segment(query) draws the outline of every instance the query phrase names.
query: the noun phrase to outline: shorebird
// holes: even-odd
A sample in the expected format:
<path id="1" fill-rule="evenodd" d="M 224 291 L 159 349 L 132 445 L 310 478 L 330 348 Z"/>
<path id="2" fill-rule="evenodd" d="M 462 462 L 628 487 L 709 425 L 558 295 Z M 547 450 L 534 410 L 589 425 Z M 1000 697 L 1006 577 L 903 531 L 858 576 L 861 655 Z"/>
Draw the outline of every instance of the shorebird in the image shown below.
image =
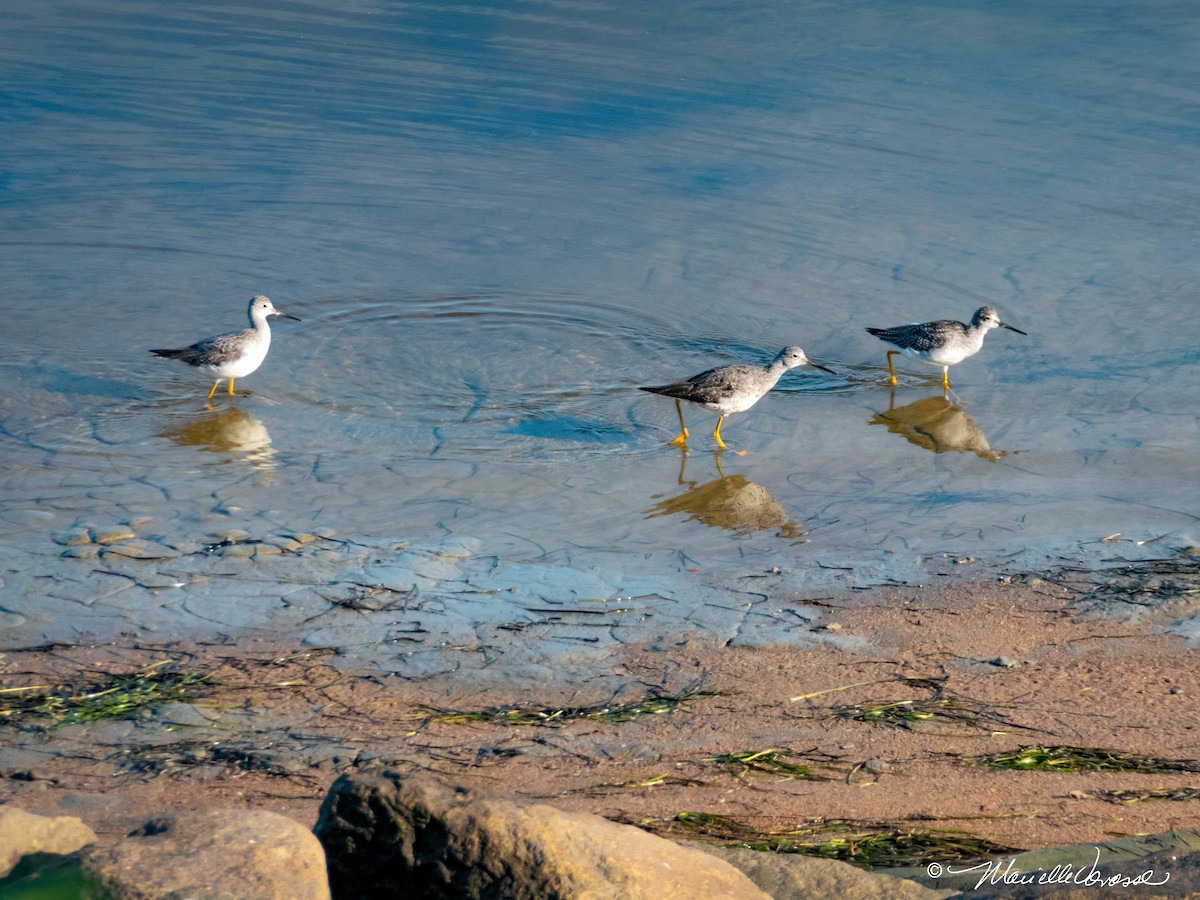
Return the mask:
<path id="1" fill-rule="evenodd" d="M 182 349 L 154 349 L 149 351 L 160 357 L 179 360 L 215 375 L 216 380 L 207 397 L 212 398 L 222 380 L 228 379 L 228 393 L 233 396 L 235 379 L 246 377 L 258 369 L 264 361 L 270 346 L 271 334 L 267 318 L 273 315 L 300 321 L 297 317 L 278 311 L 267 296 L 257 295 L 249 301 L 248 314 L 251 327 L 232 333 L 207 338 Z"/>
<path id="2" fill-rule="evenodd" d="M 891 357 L 900 353 L 929 365 L 943 367 L 943 388 L 949 390 L 948 368 L 977 353 L 982 347 L 986 333 L 992 328 L 1004 328 L 1026 336 L 1024 331 L 1002 322 L 994 308 L 985 305 L 976 311 L 969 326 L 955 320 L 942 320 L 883 328 L 866 328 L 867 332 L 900 349 L 888 351 L 887 356 L 891 384 L 897 384 Z"/>
<path id="3" fill-rule="evenodd" d="M 803 350 L 795 346 L 788 346 L 768 365 L 738 364 L 716 367 L 679 381 L 664 385 L 639 387 L 645 391 L 675 398 L 682 433 L 670 443 L 684 445 L 689 435 L 682 413 L 680 401 L 686 400 L 720 412 L 713 435 L 719 447 L 726 450 L 720 431 L 724 417 L 729 414 L 743 412 L 749 409 L 776 384 L 785 371 L 798 366 L 808 364 L 832 374 L 832 370 L 808 360 Z"/>

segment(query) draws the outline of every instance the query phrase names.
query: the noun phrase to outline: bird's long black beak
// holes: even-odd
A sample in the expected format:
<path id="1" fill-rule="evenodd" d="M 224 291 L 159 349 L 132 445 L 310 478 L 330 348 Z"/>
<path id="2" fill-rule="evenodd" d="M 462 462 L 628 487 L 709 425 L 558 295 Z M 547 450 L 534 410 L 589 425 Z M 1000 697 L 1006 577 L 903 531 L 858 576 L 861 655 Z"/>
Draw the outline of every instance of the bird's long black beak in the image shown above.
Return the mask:
<path id="1" fill-rule="evenodd" d="M 277 311 L 274 314 L 280 317 L 290 319 L 298 322 L 302 321 L 300 318 L 293 315 Z"/>
<path id="2" fill-rule="evenodd" d="M 1027 333 L 1019 329 L 1007 324 L 1001 322 L 1000 327 L 1006 329 L 1011 330 L 1019 334 L 1027 336 Z"/>
<path id="3" fill-rule="evenodd" d="M 834 371 L 824 366 L 814 362 L 811 359 L 807 362 L 813 367 L 822 370 L 830 374 L 836 374 Z"/>

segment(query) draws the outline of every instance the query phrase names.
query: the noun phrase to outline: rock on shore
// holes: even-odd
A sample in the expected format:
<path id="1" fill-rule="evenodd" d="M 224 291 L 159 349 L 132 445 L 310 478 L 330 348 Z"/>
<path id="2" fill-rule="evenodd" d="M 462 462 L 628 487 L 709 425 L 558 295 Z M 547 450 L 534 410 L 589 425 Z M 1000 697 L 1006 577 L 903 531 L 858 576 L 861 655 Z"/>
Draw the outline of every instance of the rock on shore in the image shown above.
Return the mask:
<path id="1" fill-rule="evenodd" d="M 211 811 L 174 813 L 154 818 L 141 829 L 114 845 L 93 844 L 79 852 L 86 878 L 104 887 L 115 897 L 131 900 L 183 897 L 216 900 L 330 900 L 323 850 L 313 834 L 298 822 L 278 814 L 261 810 L 220 809 Z"/>
<path id="2" fill-rule="evenodd" d="M 492 798 L 424 776 L 387 774 L 344 776 L 333 785 L 323 804 L 315 831 L 328 851 L 330 879 L 336 897 L 446 899 L 485 897 L 572 898 L 617 898 L 655 900 L 664 897 L 763 900 L 770 898 L 737 869 L 712 856 L 592 815 L 563 811 L 547 805 Z"/>
<path id="3" fill-rule="evenodd" d="M 0 878 L 6 876 L 23 857 L 37 853 L 62 855 L 71 853 L 95 841 L 96 834 L 77 817 L 48 817 L 35 815 L 14 807 L 0 805 Z"/>
<path id="4" fill-rule="evenodd" d="M 73 896 L 111 900 L 363 900 L 394 897 L 466 900 L 649 900 L 666 897 L 778 900 L 836 897 L 845 900 L 935 900 L 965 889 L 963 896 L 1077 900 L 1106 883 L 1105 895 L 1150 900 L 1200 897 L 1200 851 L 1194 831 L 1172 832 L 1153 838 L 1096 847 L 1084 845 L 1021 854 L 1012 860 L 1021 873 L 1079 870 L 1090 876 L 1088 882 L 1026 878 L 1019 883 L 965 884 L 948 877 L 928 886 L 825 859 L 678 843 L 589 814 L 564 811 L 545 804 L 494 797 L 427 776 L 377 771 L 341 777 L 326 795 L 314 833 L 292 819 L 268 811 L 244 808 L 173 812 L 152 818 L 119 841 L 102 841 L 77 818 L 36 816 L 13 807 L 0 807 L 0 896 Z"/>

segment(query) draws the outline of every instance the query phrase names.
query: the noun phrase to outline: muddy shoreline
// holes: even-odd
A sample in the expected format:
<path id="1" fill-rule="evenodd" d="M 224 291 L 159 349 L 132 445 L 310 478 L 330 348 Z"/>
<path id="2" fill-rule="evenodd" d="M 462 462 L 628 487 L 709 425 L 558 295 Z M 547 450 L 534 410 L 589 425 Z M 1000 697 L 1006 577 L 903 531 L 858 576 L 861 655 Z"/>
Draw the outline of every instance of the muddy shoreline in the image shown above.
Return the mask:
<path id="1" fill-rule="evenodd" d="M 55 727 L 45 718 L 12 715 L 0 751 L 0 800 L 36 813 L 79 816 L 104 838 L 124 834 L 155 810 L 243 805 L 281 812 L 311 826 L 328 785 L 341 773 L 374 766 L 429 772 L 480 788 L 598 814 L 676 837 L 702 836 L 678 820 L 681 812 L 716 814 L 760 834 L 832 824 L 879 830 L 951 829 L 1005 848 L 1030 849 L 1195 827 L 1200 823 L 1200 762 L 1194 703 L 1200 692 L 1199 652 L 1147 614 L 1135 622 L 1086 615 L 1077 586 L 1029 577 L 870 589 L 815 601 L 823 614 L 808 629 L 841 639 L 807 646 L 725 647 L 689 637 L 614 650 L 593 685 L 545 680 L 505 685 L 494 679 L 473 690 L 459 682 L 344 669 L 333 651 L 302 649 L 259 637 L 220 645 L 123 639 L 99 645 L 8 649 L 0 659 L 4 688 L 96 684 L 96 678 L 156 664 L 212 680 L 196 696 L 142 708 L 123 718 Z M 979 762 L 989 755 L 1035 746 L 1088 748 L 1182 764 L 1164 772 L 1002 770 Z M 771 751 L 768 758 L 807 770 L 762 770 L 735 757 Z M 879 711 L 908 709 L 908 719 Z"/>

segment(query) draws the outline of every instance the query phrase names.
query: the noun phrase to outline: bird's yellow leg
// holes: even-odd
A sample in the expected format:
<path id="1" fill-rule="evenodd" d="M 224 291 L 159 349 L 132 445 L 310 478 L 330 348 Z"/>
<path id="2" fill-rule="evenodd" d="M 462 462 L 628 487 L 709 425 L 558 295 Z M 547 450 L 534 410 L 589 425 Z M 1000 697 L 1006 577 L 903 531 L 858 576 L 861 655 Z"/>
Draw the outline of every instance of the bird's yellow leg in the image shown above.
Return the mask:
<path id="1" fill-rule="evenodd" d="M 887 354 L 887 359 L 889 370 L 890 380 L 890 384 L 895 385 L 897 382 L 894 372 L 892 357 L 900 351 L 889 351 Z"/>
<path id="2" fill-rule="evenodd" d="M 669 443 L 683 446 L 689 436 L 688 428 L 687 430 L 682 413 L 680 401 L 675 399 L 678 414 L 681 427 L 681 432 L 679 436 Z"/>
<path id="3" fill-rule="evenodd" d="M 234 387 L 235 379 L 230 377 L 229 382 L 228 392 L 230 396 L 234 396 Z"/>
<path id="4" fill-rule="evenodd" d="M 949 390 L 950 384 L 948 378 L 948 366 L 944 366 L 944 375 L 943 382 L 944 390 Z"/>
<path id="5" fill-rule="evenodd" d="M 214 395 L 216 390 L 220 382 L 219 378 L 214 384 L 209 394 L 207 399 L 211 400 Z"/>
<path id="6" fill-rule="evenodd" d="M 722 449 L 728 449 L 721 438 L 720 431 L 724 416 L 722 414 L 718 419 L 714 432 L 714 437 L 718 446 Z"/>

